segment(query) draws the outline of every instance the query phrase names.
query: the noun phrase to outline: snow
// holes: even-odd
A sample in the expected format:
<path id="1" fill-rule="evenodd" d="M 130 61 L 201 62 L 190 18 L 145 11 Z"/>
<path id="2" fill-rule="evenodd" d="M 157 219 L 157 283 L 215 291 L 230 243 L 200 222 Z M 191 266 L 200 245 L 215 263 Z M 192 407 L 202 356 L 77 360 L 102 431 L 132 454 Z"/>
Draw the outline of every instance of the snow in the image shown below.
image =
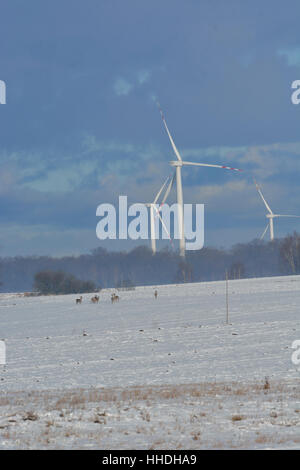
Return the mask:
<path id="1" fill-rule="evenodd" d="M 6 339 L 7 366 L 0 366 L 0 448 L 190 448 L 300 448 L 300 404 L 299 373 L 291 360 L 293 340 L 300 339 L 300 276 L 229 281 L 229 325 L 225 325 L 226 315 L 225 282 L 217 282 L 162 286 L 139 287 L 132 291 L 119 291 L 120 302 L 111 304 L 111 290 L 101 291 L 99 305 L 89 302 L 92 295 L 84 295 L 82 305 L 75 305 L 75 295 L 30 297 L 13 294 L 0 294 L 0 339 Z M 26 419 L 29 412 L 36 413 L 36 419 Z M 154 289 L 158 289 L 158 299 L 154 298 Z"/>

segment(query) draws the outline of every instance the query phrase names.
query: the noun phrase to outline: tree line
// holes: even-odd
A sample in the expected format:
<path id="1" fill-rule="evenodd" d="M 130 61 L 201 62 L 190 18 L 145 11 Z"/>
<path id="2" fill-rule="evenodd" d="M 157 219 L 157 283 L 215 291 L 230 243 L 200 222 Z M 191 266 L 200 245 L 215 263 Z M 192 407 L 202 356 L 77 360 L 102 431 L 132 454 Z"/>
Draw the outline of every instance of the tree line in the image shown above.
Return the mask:
<path id="1" fill-rule="evenodd" d="M 95 289 L 121 286 L 126 284 L 135 285 L 153 285 L 188 282 L 213 281 L 224 279 L 226 270 L 230 279 L 234 279 L 292 274 L 300 274 L 300 234 L 295 232 L 282 239 L 278 239 L 271 242 L 255 240 L 251 242 L 235 245 L 229 249 L 206 247 L 198 251 L 187 251 L 185 260 L 181 259 L 178 253 L 165 248 L 153 256 L 151 250 L 145 246 L 140 246 L 128 252 L 110 252 L 102 248 L 95 248 L 91 253 L 78 256 L 69 256 L 58 258 L 43 256 L 17 257 L 0 258 L 0 288 L 2 292 L 18 292 L 31 291 L 39 286 L 35 283 L 35 277 L 42 272 L 57 272 L 64 273 L 63 282 L 75 285 L 75 290 L 92 287 L 91 292 Z M 77 281 L 92 284 L 76 286 Z"/>

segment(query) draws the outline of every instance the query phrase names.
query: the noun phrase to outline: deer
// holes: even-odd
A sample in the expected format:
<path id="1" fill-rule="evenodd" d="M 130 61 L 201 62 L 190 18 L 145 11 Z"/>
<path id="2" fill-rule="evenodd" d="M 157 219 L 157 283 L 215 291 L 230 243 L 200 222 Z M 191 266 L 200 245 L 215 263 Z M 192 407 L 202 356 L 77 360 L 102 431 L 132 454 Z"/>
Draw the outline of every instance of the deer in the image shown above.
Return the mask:
<path id="1" fill-rule="evenodd" d="M 100 296 L 96 295 L 95 296 L 91 298 L 92 303 L 98 303 L 99 301 L 99 297 Z"/>
<path id="2" fill-rule="evenodd" d="M 83 299 L 81 295 L 80 297 L 76 299 L 76 304 L 81 304 L 82 303 L 82 299 Z"/>
<path id="3" fill-rule="evenodd" d="M 112 303 L 120 301 L 119 300 L 119 296 L 114 293 L 111 295 L 111 301 Z"/>
<path id="4" fill-rule="evenodd" d="M 157 290 L 155 290 L 154 295 L 155 299 L 157 299 L 158 294 Z"/>

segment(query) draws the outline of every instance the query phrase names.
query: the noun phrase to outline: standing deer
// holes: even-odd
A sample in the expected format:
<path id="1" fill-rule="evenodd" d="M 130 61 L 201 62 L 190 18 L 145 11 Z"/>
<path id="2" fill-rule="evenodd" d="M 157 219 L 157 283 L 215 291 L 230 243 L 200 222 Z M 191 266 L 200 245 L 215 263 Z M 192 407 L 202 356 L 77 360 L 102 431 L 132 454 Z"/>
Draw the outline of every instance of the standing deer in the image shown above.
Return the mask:
<path id="1" fill-rule="evenodd" d="M 83 299 L 81 295 L 79 299 L 78 297 L 76 300 L 76 304 L 81 304 L 82 303 L 82 299 Z"/>
<path id="2" fill-rule="evenodd" d="M 96 295 L 95 296 L 91 298 L 92 303 L 98 303 L 99 301 L 99 297 L 100 296 Z"/>
<path id="3" fill-rule="evenodd" d="M 120 301 L 119 300 L 119 296 L 114 293 L 111 295 L 111 301 L 112 303 Z"/>
<path id="4" fill-rule="evenodd" d="M 158 293 L 156 289 L 154 293 L 155 299 L 157 299 Z"/>

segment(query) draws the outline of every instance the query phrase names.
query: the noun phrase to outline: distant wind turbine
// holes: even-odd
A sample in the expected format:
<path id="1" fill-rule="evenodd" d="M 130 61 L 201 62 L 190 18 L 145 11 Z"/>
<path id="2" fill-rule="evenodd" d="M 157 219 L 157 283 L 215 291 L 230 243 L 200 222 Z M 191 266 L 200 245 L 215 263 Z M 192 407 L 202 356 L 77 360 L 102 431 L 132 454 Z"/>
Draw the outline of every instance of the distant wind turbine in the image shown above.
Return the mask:
<path id="1" fill-rule="evenodd" d="M 159 212 L 161 207 L 164 203 L 172 187 L 174 179 L 174 176 L 170 179 L 170 175 L 165 181 L 162 186 L 159 190 L 154 199 L 153 203 L 146 203 L 145 206 L 150 208 L 150 234 L 151 242 L 152 254 L 156 254 L 156 240 L 155 221 L 155 217 L 158 216 L 161 222 L 164 229 L 168 235 L 171 241 L 171 238 L 167 228 Z M 161 203 L 157 209 L 157 203 L 161 195 L 169 180 L 170 180 L 165 193 Z"/>
<path id="2" fill-rule="evenodd" d="M 270 240 L 273 241 L 274 239 L 274 228 L 273 219 L 277 217 L 286 217 L 299 218 L 300 216 L 296 215 L 290 215 L 274 214 L 270 207 L 266 201 L 259 186 L 255 180 L 254 181 L 257 190 L 260 195 L 260 196 L 263 201 L 266 208 L 268 212 L 266 215 L 266 217 L 268 220 L 267 226 L 265 228 L 260 238 L 261 241 L 264 237 L 269 227 L 270 233 Z"/>
<path id="3" fill-rule="evenodd" d="M 163 113 L 159 103 L 157 103 L 158 107 L 160 111 L 163 122 L 174 152 L 177 158 L 177 161 L 169 161 L 170 165 L 176 168 L 176 185 L 177 193 L 178 215 L 178 227 L 180 250 L 180 254 L 183 258 L 185 255 L 185 245 L 184 224 L 183 201 L 181 170 L 182 166 L 195 166 L 208 167 L 219 168 L 228 170 L 232 170 L 241 172 L 242 170 L 223 165 L 213 164 L 198 163 L 194 162 L 183 161 L 179 152 L 174 142 L 169 130 Z"/>

